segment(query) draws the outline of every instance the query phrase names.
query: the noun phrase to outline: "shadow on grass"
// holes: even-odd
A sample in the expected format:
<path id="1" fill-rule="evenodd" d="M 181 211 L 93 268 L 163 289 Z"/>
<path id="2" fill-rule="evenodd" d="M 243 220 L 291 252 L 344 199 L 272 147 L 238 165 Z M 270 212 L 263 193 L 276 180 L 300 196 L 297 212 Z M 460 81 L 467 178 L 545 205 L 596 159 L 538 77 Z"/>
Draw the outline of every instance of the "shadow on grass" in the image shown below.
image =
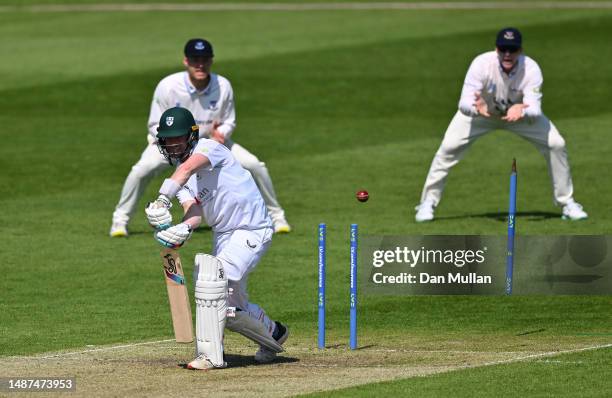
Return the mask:
<path id="1" fill-rule="evenodd" d="M 227 363 L 228 368 L 240 368 L 250 366 L 266 366 L 279 364 L 292 363 L 299 362 L 299 359 L 291 357 L 278 356 L 273 362 L 265 364 L 261 364 L 255 361 L 253 355 L 224 354 L 224 358 Z M 178 366 L 182 368 L 187 369 L 187 363 L 180 363 Z"/>
<path id="2" fill-rule="evenodd" d="M 551 275 L 541 279 L 544 281 L 551 283 L 565 283 L 584 284 L 588 284 L 600 279 L 605 276 L 599 275 Z"/>
<path id="3" fill-rule="evenodd" d="M 331 345 L 326 345 L 325 348 L 330 350 L 335 349 L 349 349 L 349 345 L 347 344 L 335 344 Z M 355 350 L 364 350 L 377 347 L 376 345 L 372 344 L 368 345 L 362 346 L 358 346 Z"/>
<path id="4" fill-rule="evenodd" d="M 292 357 L 287 357 L 280 355 L 272 362 L 267 364 L 261 364 L 255 361 L 253 355 L 226 354 L 225 359 L 228 364 L 228 367 L 237 368 L 235 367 L 258 366 L 262 366 L 279 364 L 292 363 L 299 362 L 299 359 Z"/>
<path id="5" fill-rule="evenodd" d="M 487 218 L 496 220 L 502 222 L 507 222 L 508 213 L 504 212 L 494 212 L 496 213 L 488 212 L 490 213 L 472 214 L 468 214 L 452 216 L 448 216 L 436 217 L 437 220 L 469 219 L 470 218 Z M 544 211 L 528 211 L 524 212 L 517 212 L 515 217 L 529 221 L 543 221 L 548 219 L 559 218 L 561 217 L 559 213 L 548 212 Z"/>

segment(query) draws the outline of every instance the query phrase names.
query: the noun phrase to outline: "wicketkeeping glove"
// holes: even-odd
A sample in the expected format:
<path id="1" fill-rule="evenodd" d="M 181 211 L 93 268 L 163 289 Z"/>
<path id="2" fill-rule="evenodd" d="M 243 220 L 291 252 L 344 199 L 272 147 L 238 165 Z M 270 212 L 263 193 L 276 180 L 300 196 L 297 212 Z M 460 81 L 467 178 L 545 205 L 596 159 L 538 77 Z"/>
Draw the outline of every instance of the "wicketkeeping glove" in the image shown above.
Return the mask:
<path id="1" fill-rule="evenodd" d="M 154 235 L 158 242 L 164 246 L 169 248 L 176 249 L 182 246 L 190 237 L 192 233 L 192 229 L 189 225 L 184 223 L 181 223 L 176 225 L 160 231 L 156 232 Z"/>
<path id="2" fill-rule="evenodd" d="M 145 209 L 145 211 L 149 224 L 157 230 L 161 230 L 169 228 L 172 224 L 172 216 L 169 210 L 172 206 L 170 200 L 164 195 L 160 195 L 154 202 L 150 202 Z"/>

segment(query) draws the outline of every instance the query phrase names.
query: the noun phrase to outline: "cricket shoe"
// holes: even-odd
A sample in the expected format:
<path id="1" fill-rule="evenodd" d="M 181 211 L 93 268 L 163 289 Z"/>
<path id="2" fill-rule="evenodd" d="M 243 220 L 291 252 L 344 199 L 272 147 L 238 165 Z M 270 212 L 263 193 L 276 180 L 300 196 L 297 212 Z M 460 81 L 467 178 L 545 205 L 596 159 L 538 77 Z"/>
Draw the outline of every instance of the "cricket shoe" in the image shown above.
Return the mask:
<path id="1" fill-rule="evenodd" d="M 571 198 L 562 209 L 562 219 L 567 220 L 583 220 L 588 218 L 588 214 L 584 211 L 582 205 L 576 202 Z"/>
<path id="2" fill-rule="evenodd" d="M 274 233 L 277 234 L 282 234 L 291 232 L 291 227 L 284 218 L 283 219 L 274 221 Z"/>
<path id="3" fill-rule="evenodd" d="M 128 235 L 127 226 L 125 223 L 113 222 L 109 233 L 110 237 L 127 237 Z"/>
<path id="4" fill-rule="evenodd" d="M 416 222 L 423 222 L 432 221 L 434 218 L 434 202 L 430 200 L 426 200 L 414 208 L 417 210 L 415 217 Z"/>
<path id="5" fill-rule="evenodd" d="M 194 370 L 201 370 L 220 369 L 228 367 L 226 361 L 221 365 L 216 366 L 203 354 L 201 354 L 193 360 L 186 365 L 187 369 Z"/>
<path id="6" fill-rule="evenodd" d="M 256 353 L 254 358 L 257 363 L 263 364 L 272 362 L 277 356 L 277 352 L 271 350 L 261 345 L 260 348 Z M 279 345 L 282 345 L 287 339 L 289 335 L 289 331 L 287 327 L 283 325 L 279 322 L 275 320 L 276 328 L 273 337 Z"/>

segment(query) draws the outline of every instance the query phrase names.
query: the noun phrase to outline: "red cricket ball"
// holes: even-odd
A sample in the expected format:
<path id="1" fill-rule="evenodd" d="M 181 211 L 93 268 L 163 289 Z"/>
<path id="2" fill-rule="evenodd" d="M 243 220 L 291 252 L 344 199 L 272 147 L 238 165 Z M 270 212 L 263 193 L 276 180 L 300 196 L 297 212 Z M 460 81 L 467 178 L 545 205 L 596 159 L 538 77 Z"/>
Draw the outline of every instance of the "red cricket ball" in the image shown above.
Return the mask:
<path id="1" fill-rule="evenodd" d="M 369 199 L 369 195 L 367 191 L 365 190 L 361 190 L 357 192 L 356 195 L 357 200 L 361 202 L 365 202 Z"/>

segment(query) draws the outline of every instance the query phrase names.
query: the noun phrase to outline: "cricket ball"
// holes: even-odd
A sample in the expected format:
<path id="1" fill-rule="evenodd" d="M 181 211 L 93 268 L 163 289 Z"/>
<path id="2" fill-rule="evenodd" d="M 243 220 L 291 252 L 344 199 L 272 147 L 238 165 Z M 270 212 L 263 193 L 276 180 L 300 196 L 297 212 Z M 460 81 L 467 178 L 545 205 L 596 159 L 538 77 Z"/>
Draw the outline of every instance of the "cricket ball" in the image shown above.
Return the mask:
<path id="1" fill-rule="evenodd" d="M 365 190 L 361 190 L 357 192 L 356 195 L 357 200 L 361 202 L 365 202 L 369 199 L 369 195 L 367 191 Z"/>

